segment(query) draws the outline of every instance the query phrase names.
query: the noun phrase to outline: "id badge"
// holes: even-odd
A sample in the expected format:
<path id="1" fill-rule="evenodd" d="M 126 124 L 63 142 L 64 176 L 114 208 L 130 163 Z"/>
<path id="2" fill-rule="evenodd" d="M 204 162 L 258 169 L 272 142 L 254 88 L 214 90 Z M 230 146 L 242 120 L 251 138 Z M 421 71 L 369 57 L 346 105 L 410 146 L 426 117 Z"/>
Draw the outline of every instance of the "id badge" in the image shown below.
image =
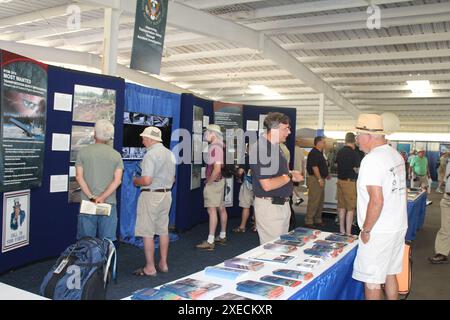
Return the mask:
<path id="1" fill-rule="evenodd" d="M 55 269 L 53 273 L 57 274 L 61 273 L 61 272 L 67 264 L 68 264 L 69 260 L 70 259 L 67 258 L 63 259 L 56 269 Z"/>

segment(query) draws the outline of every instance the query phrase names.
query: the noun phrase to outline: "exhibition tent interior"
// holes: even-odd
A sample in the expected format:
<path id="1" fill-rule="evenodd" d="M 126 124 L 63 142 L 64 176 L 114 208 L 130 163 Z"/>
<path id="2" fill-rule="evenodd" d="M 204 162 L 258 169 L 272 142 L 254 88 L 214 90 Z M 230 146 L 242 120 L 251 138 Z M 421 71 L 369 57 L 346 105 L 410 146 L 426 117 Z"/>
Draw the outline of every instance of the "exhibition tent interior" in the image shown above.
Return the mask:
<path id="1" fill-rule="evenodd" d="M 0 0 L 0 49 L 40 61 L 48 65 L 98 74 L 118 88 L 144 87 L 182 96 L 179 100 L 191 106 L 200 105 L 212 118 L 212 101 L 218 101 L 259 108 L 295 110 L 295 128 L 323 129 L 327 136 L 342 140 L 346 131 L 352 131 L 359 113 L 392 113 L 398 118 L 399 124 L 390 139 L 425 147 L 436 158 L 441 144 L 450 143 L 450 1 L 442 0 L 188 0 L 168 0 L 168 12 L 160 74 L 156 74 L 130 69 L 136 7 L 136 0 L 38 0 Z M 432 193 L 433 205 L 427 208 L 427 219 L 421 235 L 417 236 L 415 253 L 419 270 L 427 270 L 426 256 L 432 254 L 434 237 L 439 226 L 439 195 Z M 449 272 L 447 266 L 420 278 L 416 270 L 416 285 L 433 286 L 434 282 L 439 289 L 433 294 L 411 294 L 416 299 L 450 299 L 450 288 L 439 286 L 439 278 Z M 152 280 L 152 287 L 186 275 L 180 266 L 176 277 L 164 276 L 163 281 Z M 209 257 L 198 259 L 204 266 L 222 261 Z M 120 112 L 127 111 L 127 96 L 121 96 L 122 106 Z M 198 226 L 189 225 L 189 232 L 202 233 Z M 227 247 L 229 257 L 242 253 Z M 127 83 L 120 83 L 107 76 L 124 78 Z M 257 245 L 257 239 L 252 239 L 246 250 Z M 6 274 L 0 281 L 6 283 L 10 275 Z M 251 113 L 243 118 L 256 120 Z M 337 231 L 331 222 L 329 231 Z M 186 119 L 180 119 L 180 128 Z"/>

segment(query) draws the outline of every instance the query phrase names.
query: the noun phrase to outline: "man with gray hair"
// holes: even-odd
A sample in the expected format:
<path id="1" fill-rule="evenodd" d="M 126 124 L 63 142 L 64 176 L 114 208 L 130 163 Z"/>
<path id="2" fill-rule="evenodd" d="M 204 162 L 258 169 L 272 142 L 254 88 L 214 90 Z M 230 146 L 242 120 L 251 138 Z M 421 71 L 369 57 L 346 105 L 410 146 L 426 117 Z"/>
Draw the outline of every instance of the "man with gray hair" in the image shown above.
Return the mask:
<path id="1" fill-rule="evenodd" d="M 96 122 L 94 129 L 94 137 L 95 143 L 84 147 L 78 152 L 75 166 L 76 168 L 76 179 L 80 186 L 82 192 L 81 196 L 81 200 L 86 200 L 97 203 L 106 203 L 111 205 L 110 216 L 79 214 L 78 221 L 77 239 L 87 236 L 102 238 L 107 238 L 113 241 L 116 240 L 117 219 L 116 196 L 116 189 L 120 186 L 124 167 L 120 153 L 114 150 L 109 144 L 114 136 L 114 127 L 108 120 L 100 120 Z"/>
<path id="2" fill-rule="evenodd" d="M 361 162 L 357 184 L 357 206 L 358 224 L 361 230 L 358 247 L 357 255 L 354 262 L 353 278 L 365 283 L 365 297 L 369 300 L 380 300 L 382 296 L 382 285 L 384 284 L 385 297 L 390 300 L 396 300 L 398 296 L 398 284 L 396 275 L 402 272 L 405 236 L 407 229 L 407 207 L 405 163 L 400 153 L 386 143 L 382 117 L 376 114 L 361 114 L 356 125 L 357 140 L 361 149 L 367 154 Z"/>
<path id="3" fill-rule="evenodd" d="M 259 137 L 259 141 L 251 146 L 250 151 L 250 155 L 251 167 L 253 175 L 253 186 L 255 197 L 254 204 L 256 225 L 261 244 L 274 240 L 283 234 L 288 232 L 291 213 L 289 202 L 291 196 L 293 192 L 293 182 L 302 182 L 303 176 L 297 171 L 290 171 L 288 167 L 288 162 L 280 147 L 280 143 L 285 143 L 290 132 L 289 118 L 284 114 L 276 112 L 272 112 L 267 115 L 264 121 L 264 126 L 267 131 Z M 256 164 L 252 159 L 256 158 Z"/>

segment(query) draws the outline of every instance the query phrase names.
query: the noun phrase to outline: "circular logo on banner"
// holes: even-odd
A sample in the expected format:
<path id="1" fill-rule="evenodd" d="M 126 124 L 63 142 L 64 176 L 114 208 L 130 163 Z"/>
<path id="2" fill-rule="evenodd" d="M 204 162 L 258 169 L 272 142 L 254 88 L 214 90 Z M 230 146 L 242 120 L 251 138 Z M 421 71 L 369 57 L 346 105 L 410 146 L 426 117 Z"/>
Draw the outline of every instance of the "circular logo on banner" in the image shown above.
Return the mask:
<path id="1" fill-rule="evenodd" d="M 163 10 L 161 2 L 161 0 L 148 0 L 143 2 L 143 11 L 145 14 L 146 20 L 153 25 L 157 25 L 160 23 L 163 16 Z"/>

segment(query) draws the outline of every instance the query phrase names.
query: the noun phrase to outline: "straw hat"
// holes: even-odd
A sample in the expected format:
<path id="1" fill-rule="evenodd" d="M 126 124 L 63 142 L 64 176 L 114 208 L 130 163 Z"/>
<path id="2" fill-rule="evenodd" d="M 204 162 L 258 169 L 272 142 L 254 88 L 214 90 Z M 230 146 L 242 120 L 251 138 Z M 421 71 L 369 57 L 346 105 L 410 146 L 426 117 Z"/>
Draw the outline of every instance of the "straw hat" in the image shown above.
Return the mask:
<path id="1" fill-rule="evenodd" d="M 159 142 L 162 142 L 162 135 L 161 130 L 156 127 L 151 126 L 151 127 L 144 128 L 146 129 L 139 135 L 141 136 L 149 138 Z"/>
<path id="2" fill-rule="evenodd" d="M 361 133 L 365 133 L 373 135 L 385 135 L 383 123 L 383 119 L 380 115 L 374 114 L 360 114 L 357 123 L 356 128 L 356 132 Z"/>
<path id="3" fill-rule="evenodd" d="M 207 126 L 207 131 L 210 131 L 215 132 L 221 134 L 222 134 L 220 126 L 215 124 L 211 124 Z"/>

